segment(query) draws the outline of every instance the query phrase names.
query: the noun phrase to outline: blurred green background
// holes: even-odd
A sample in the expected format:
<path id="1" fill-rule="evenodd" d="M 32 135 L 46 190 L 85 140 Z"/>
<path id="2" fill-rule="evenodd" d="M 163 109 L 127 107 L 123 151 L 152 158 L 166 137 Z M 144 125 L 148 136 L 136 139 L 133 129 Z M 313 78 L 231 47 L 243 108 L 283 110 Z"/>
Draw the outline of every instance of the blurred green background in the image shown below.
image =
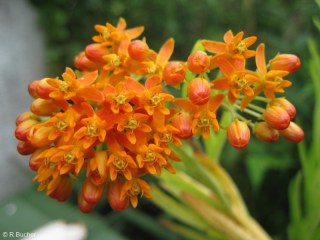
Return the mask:
<path id="1" fill-rule="evenodd" d="M 126 19 L 129 28 L 141 25 L 145 26 L 144 35 L 152 49 L 158 50 L 165 40 L 173 36 L 176 42 L 173 59 L 186 59 L 197 39 L 203 39 L 222 40 L 223 34 L 230 29 L 235 33 L 243 30 L 246 36 L 255 35 L 259 37 L 257 43 L 265 42 L 267 59 L 278 53 L 292 53 L 298 55 L 302 62 L 302 67 L 288 78 L 293 81 L 293 86 L 286 91 L 286 96 L 296 106 L 298 114 L 296 120 L 301 123 L 304 129 L 307 143 L 311 141 L 312 112 L 314 105 L 314 92 L 306 64 L 310 56 L 307 45 L 309 37 L 319 38 L 319 34 L 312 21 L 312 17 L 318 15 L 320 11 L 315 2 L 311 0 L 180 0 L 173 1 L 157 0 L 68 0 L 53 0 L 49 1 L 37 0 L 29 0 L 39 13 L 38 21 L 45 35 L 47 50 L 46 64 L 48 75 L 52 77 L 59 76 L 66 66 L 73 66 L 74 56 L 92 42 L 91 38 L 95 33 L 93 25 L 108 22 L 116 24 L 120 16 Z M 286 229 L 289 221 L 288 198 L 288 186 L 290 181 L 300 168 L 296 145 L 280 140 L 275 144 L 270 145 L 254 139 L 245 150 L 237 151 L 226 145 L 220 161 L 235 181 L 241 192 L 252 216 L 264 227 L 269 234 L 280 239 L 286 239 Z M 162 227 L 157 224 L 156 218 L 162 211 L 143 199 L 137 210 L 130 210 L 125 213 L 113 213 L 105 203 L 98 207 L 95 216 L 101 217 L 117 231 L 129 239 L 174 239 L 179 238 L 174 234 L 165 234 Z M 73 198 L 70 203 L 75 203 Z"/>

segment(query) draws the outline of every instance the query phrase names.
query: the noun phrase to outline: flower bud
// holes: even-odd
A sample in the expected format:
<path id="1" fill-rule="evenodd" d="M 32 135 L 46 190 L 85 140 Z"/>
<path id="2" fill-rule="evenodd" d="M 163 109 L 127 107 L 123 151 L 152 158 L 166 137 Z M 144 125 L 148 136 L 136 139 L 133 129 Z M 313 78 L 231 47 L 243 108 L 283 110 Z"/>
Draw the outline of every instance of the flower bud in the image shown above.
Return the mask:
<path id="1" fill-rule="evenodd" d="M 39 121 L 39 117 L 33 113 L 31 112 L 24 112 L 20 114 L 16 119 L 16 126 L 17 126 L 23 122 L 27 120 L 31 119 Z"/>
<path id="2" fill-rule="evenodd" d="M 120 195 L 123 184 L 121 181 L 121 180 L 116 179 L 118 180 L 112 181 L 110 182 L 107 187 L 107 197 L 110 205 L 113 210 L 117 211 L 121 211 L 126 209 L 129 205 L 129 198 L 126 198 L 122 200 L 120 200 Z"/>
<path id="3" fill-rule="evenodd" d="M 42 127 L 36 127 L 31 129 L 28 133 L 27 138 L 30 143 L 34 146 L 40 148 L 38 147 L 43 147 L 49 145 L 54 140 L 49 140 L 49 136 L 52 132 L 54 127 L 50 126 L 51 127 L 40 126 Z"/>
<path id="4" fill-rule="evenodd" d="M 241 149 L 245 148 L 248 144 L 250 140 L 250 130 L 248 126 L 245 122 L 240 121 L 237 119 L 235 119 L 227 128 L 227 136 L 230 143 L 233 147 L 237 149 Z"/>
<path id="5" fill-rule="evenodd" d="M 39 148 L 35 150 L 32 154 L 29 159 L 29 165 L 30 169 L 34 171 L 38 171 L 38 170 L 41 165 L 44 160 L 45 162 L 45 158 L 44 157 L 40 158 L 39 159 L 39 155 L 45 150 L 49 148 L 47 147 L 43 147 L 45 148 Z"/>
<path id="6" fill-rule="evenodd" d="M 31 81 L 28 85 L 28 91 L 30 96 L 36 99 L 37 98 L 39 97 L 37 93 L 37 86 L 39 82 L 38 80 L 33 80 L 35 81 Z"/>
<path id="7" fill-rule="evenodd" d="M 15 130 L 15 137 L 19 140 L 23 141 L 27 141 L 28 139 L 28 135 L 31 128 L 39 123 L 39 121 L 31 119 L 28 119 L 18 125 Z"/>
<path id="8" fill-rule="evenodd" d="M 255 136 L 260 140 L 271 143 L 277 141 L 279 137 L 279 131 L 271 127 L 265 122 L 260 122 L 255 125 L 254 132 Z"/>
<path id="9" fill-rule="evenodd" d="M 292 122 L 291 121 L 289 127 L 285 129 L 280 131 L 280 134 L 285 140 L 290 141 L 294 143 L 297 143 L 303 140 L 304 136 L 304 132 L 303 131 L 296 123 Z"/>
<path id="10" fill-rule="evenodd" d="M 299 57 L 293 54 L 278 54 L 277 56 L 270 61 L 270 70 L 282 70 L 287 71 L 291 73 L 295 71 L 299 68 L 300 68 L 301 64 Z"/>
<path id="11" fill-rule="evenodd" d="M 75 67 L 83 71 L 94 71 L 98 69 L 99 69 L 100 65 L 99 63 L 89 60 L 85 53 L 86 52 L 81 52 L 75 57 L 74 62 Z"/>
<path id="12" fill-rule="evenodd" d="M 185 112 L 180 112 L 176 114 L 175 114 L 172 119 L 172 126 L 173 126 L 179 130 L 179 133 L 175 134 L 177 136 L 182 139 L 187 139 L 191 137 L 193 135 L 192 130 L 192 119 L 189 113 Z"/>
<path id="13" fill-rule="evenodd" d="M 50 97 L 49 95 L 55 88 L 48 84 L 47 82 L 48 78 L 43 78 L 45 79 L 40 80 L 37 85 L 36 91 L 39 98 L 46 99 L 50 99 Z"/>
<path id="14" fill-rule="evenodd" d="M 104 188 L 104 184 L 96 185 L 88 178 L 87 177 L 83 184 L 82 191 L 83 196 L 86 202 L 90 203 L 91 204 L 95 204 L 99 202 L 102 196 Z"/>
<path id="15" fill-rule="evenodd" d="M 137 61 L 141 61 L 146 60 L 149 54 L 149 48 L 146 42 L 139 40 L 135 40 L 131 42 L 128 48 L 128 53 L 131 58 Z"/>
<path id="16" fill-rule="evenodd" d="M 69 174 L 63 174 L 65 175 L 61 175 L 61 178 L 59 184 L 53 192 L 49 194 L 50 197 L 55 199 L 60 202 L 66 201 L 69 197 L 71 194 L 73 185 L 73 181 Z"/>
<path id="17" fill-rule="evenodd" d="M 268 106 L 263 116 L 265 120 L 270 126 L 271 127 L 278 130 L 282 130 L 287 128 L 289 126 L 290 122 L 290 117 L 286 110 L 279 106 Z"/>
<path id="18" fill-rule="evenodd" d="M 37 149 L 28 142 L 26 141 L 19 141 L 17 145 L 17 152 L 18 150 L 19 154 L 24 155 L 29 155 L 33 153 L 33 152 Z"/>
<path id="19" fill-rule="evenodd" d="M 163 77 L 167 84 L 172 85 L 178 85 L 184 80 L 186 73 L 186 68 L 183 62 L 176 61 L 172 61 L 172 62 L 167 63 L 163 71 Z"/>
<path id="20" fill-rule="evenodd" d="M 203 73 L 209 68 L 210 64 L 210 60 L 208 56 L 205 52 L 201 51 L 196 51 L 189 55 L 187 62 L 188 64 L 188 68 L 191 72 L 196 73 Z"/>
<path id="21" fill-rule="evenodd" d="M 87 202 L 84 198 L 83 195 L 84 194 L 80 191 L 78 194 L 78 206 L 81 211 L 81 212 L 85 213 L 89 213 L 92 212 L 96 205 L 97 204 L 92 204 Z"/>
<path id="22" fill-rule="evenodd" d="M 105 61 L 103 57 L 104 55 L 109 54 L 109 53 L 108 49 L 104 46 L 103 45 L 96 43 L 92 43 L 94 44 L 89 44 L 85 49 L 85 54 L 88 59 L 94 62 L 102 63 L 106 62 Z"/>
<path id="23" fill-rule="evenodd" d="M 279 106 L 286 110 L 290 117 L 290 119 L 293 119 L 295 117 L 296 113 L 296 109 L 294 105 L 291 102 L 284 98 L 274 98 L 270 103 L 271 106 Z"/>
<path id="24" fill-rule="evenodd" d="M 47 100 L 39 98 L 33 101 L 31 107 L 31 111 L 35 114 L 41 116 L 49 116 L 56 112 L 60 111 L 60 107 L 55 104 L 52 100 Z"/>
<path id="25" fill-rule="evenodd" d="M 192 103 L 196 104 L 197 105 L 202 105 L 206 104 L 209 100 L 210 96 L 210 85 L 208 81 L 202 78 L 194 78 L 189 84 L 187 90 L 187 94 Z"/>

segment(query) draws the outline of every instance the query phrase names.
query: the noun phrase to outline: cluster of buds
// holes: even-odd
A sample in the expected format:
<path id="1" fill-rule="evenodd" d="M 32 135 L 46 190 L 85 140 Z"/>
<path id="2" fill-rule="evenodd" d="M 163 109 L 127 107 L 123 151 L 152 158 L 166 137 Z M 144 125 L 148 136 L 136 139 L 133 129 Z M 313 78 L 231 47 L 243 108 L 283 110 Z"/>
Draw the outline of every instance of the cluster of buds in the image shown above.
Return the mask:
<path id="1" fill-rule="evenodd" d="M 226 129 L 229 141 L 234 148 L 241 149 L 248 144 L 250 137 L 250 126 L 259 139 L 269 142 L 277 141 L 279 134 L 289 141 L 298 142 L 303 139 L 303 131 L 291 120 L 295 114 L 295 107 L 284 98 L 276 98 L 275 93 L 284 91 L 292 83 L 282 78 L 300 67 L 300 61 L 295 55 L 279 54 L 266 65 L 264 55 L 264 45 L 260 44 L 256 51 L 247 49 L 256 42 L 256 37 L 243 38 L 243 31 L 235 35 L 229 30 L 224 36 L 224 42 L 202 40 L 203 51 L 196 51 L 190 54 L 187 61 L 169 61 L 174 49 L 174 40 L 169 38 L 158 51 L 150 49 L 145 40 L 136 40 L 143 32 L 143 26 L 127 29 L 125 19 L 120 19 L 116 27 L 109 23 L 94 26 L 98 34 L 92 38 L 94 43 L 88 45 L 85 50 L 77 55 L 74 62 L 77 72 L 67 67 L 61 78 L 46 78 L 30 82 L 28 89 L 30 94 L 34 99 L 31 105 L 31 112 L 22 113 L 17 119 L 15 135 L 19 142 L 17 148 L 21 155 L 30 155 L 29 167 L 37 173 L 33 181 L 39 183 L 39 190 L 46 190 L 47 195 L 59 201 L 66 201 L 72 192 L 74 179 L 81 173 L 85 173 L 85 178 L 78 196 L 78 205 L 81 211 L 88 212 L 93 210 L 105 192 L 111 207 L 116 210 L 124 210 L 130 205 L 137 207 L 139 196 L 151 197 L 150 186 L 143 178 L 147 173 L 160 175 L 163 169 L 175 173 L 172 161 L 181 161 L 171 148 L 172 145 L 182 146 L 182 139 L 188 139 L 195 135 L 200 135 L 205 139 L 210 136 L 211 131 L 220 131 L 217 111 L 231 111 L 233 117 Z M 178 98 L 166 91 L 169 85 L 179 89 L 186 88 L 186 96 Z M 246 70 L 246 59 L 256 58 L 257 71 Z M 216 69 L 220 70 L 223 75 L 212 80 L 207 75 Z M 254 100 L 266 105 L 253 105 Z"/>

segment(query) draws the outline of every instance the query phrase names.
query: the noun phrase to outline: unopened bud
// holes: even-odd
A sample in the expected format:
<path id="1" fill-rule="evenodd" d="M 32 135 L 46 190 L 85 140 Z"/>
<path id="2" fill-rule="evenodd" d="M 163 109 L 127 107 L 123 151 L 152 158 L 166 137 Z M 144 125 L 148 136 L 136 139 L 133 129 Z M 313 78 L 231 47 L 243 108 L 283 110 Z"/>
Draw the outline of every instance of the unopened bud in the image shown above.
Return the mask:
<path id="1" fill-rule="evenodd" d="M 149 48 L 146 42 L 140 40 L 136 40 L 131 42 L 128 48 L 128 53 L 131 58 L 137 61 L 141 61 L 146 60 L 149 54 Z"/>
<path id="2" fill-rule="evenodd" d="M 197 51 L 195 52 L 194 52 L 189 56 L 187 61 L 189 70 L 194 73 L 204 73 L 209 68 L 210 64 L 210 60 L 208 56 L 205 52 L 201 51 Z"/>
<path id="3" fill-rule="evenodd" d="M 282 130 L 287 128 L 289 126 L 290 122 L 290 117 L 286 110 L 279 106 L 268 106 L 263 116 L 265 120 L 270 126 L 271 127 L 278 130 Z"/>
<path id="4" fill-rule="evenodd" d="M 120 199 L 121 189 L 123 185 L 123 184 L 120 179 L 119 181 L 118 179 L 114 181 L 112 181 L 110 182 L 107 187 L 107 197 L 110 205 L 113 210 L 118 211 L 122 211 L 129 207 L 129 198 L 126 198 L 122 200 Z"/>
<path id="5" fill-rule="evenodd" d="M 85 53 L 86 52 L 81 52 L 75 57 L 74 62 L 75 67 L 83 71 L 94 71 L 98 69 L 101 65 L 99 63 L 89 60 Z"/>
<path id="6" fill-rule="evenodd" d="M 304 132 L 296 123 L 292 122 L 291 121 L 289 127 L 285 129 L 280 131 L 280 135 L 286 140 L 290 141 L 294 143 L 297 143 L 303 140 L 304 136 Z"/>
<path id="7" fill-rule="evenodd" d="M 17 152 L 18 150 L 19 154 L 24 155 L 29 155 L 33 153 L 33 152 L 37 149 L 28 142 L 26 141 L 19 141 L 17 145 Z"/>
<path id="8" fill-rule="evenodd" d="M 300 68 L 301 64 L 300 58 L 293 54 L 278 54 L 277 56 L 270 61 L 270 70 L 282 70 L 287 71 L 291 73 L 295 71 L 299 68 Z"/>
<path id="9" fill-rule="evenodd" d="M 279 137 L 279 131 L 269 126 L 268 123 L 264 122 L 260 122 L 255 125 L 254 132 L 255 136 L 260 140 L 271 143 L 277 141 Z"/>
<path id="10" fill-rule="evenodd" d="M 179 133 L 175 134 L 177 136 L 182 139 L 187 139 L 191 137 L 193 135 L 192 130 L 192 119 L 189 113 L 185 112 L 180 112 L 176 114 L 175 114 L 172 119 L 172 125 L 179 130 Z"/>
<path id="11" fill-rule="evenodd" d="M 235 119 L 227 128 L 227 136 L 230 143 L 233 147 L 237 149 L 241 149 L 245 148 L 248 144 L 250 140 L 250 130 L 248 126 L 245 122 L 240 121 L 237 119 Z"/>
<path id="12" fill-rule="evenodd" d="M 174 85 L 178 85 L 184 80 L 186 73 L 186 68 L 184 64 L 184 63 L 177 61 L 172 61 L 174 62 L 169 62 L 165 67 L 163 71 L 163 77 L 167 84 Z"/>
<path id="13" fill-rule="evenodd" d="M 92 212 L 96 205 L 97 204 L 93 204 L 89 203 L 84 199 L 83 194 L 81 191 L 78 194 L 78 206 L 80 210 L 84 213 L 88 213 Z"/>
<path id="14" fill-rule="evenodd" d="M 294 105 L 291 102 L 284 98 L 274 98 L 270 103 L 271 106 L 279 106 L 286 110 L 290 117 L 290 119 L 293 119 L 295 117 L 296 113 L 296 109 Z"/>
<path id="15" fill-rule="evenodd" d="M 94 62 L 104 63 L 105 61 L 103 57 L 104 55 L 109 54 L 109 50 L 104 46 L 100 44 L 96 43 L 92 43 L 94 44 L 89 44 L 85 49 L 85 53 L 88 59 Z"/>
<path id="16" fill-rule="evenodd" d="M 86 201 L 91 204 L 95 204 L 99 202 L 102 196 L 104 189 L 104 184 L 96 185 L 88 178 L 87 177 L 83 184 L 82 191 L 83 196 L 85 200 Z"/>
<path id="17" fill-rule="evenodd" d="M 209 82 L 206 79 L 202 78 L 194 78 L 189 84 L 187 90 L 187 94 L 192 103 L 196 104 L 197 105 L 202 105 L 206 104 L 209 100 L 210 96 L 210 91 L 211 91 Z"/>

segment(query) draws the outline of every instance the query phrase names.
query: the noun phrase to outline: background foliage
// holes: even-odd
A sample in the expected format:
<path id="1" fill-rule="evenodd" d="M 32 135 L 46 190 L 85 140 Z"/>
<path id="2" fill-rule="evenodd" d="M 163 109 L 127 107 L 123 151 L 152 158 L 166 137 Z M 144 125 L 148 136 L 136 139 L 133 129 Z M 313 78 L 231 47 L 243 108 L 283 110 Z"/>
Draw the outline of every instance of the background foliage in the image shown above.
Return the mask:
<path id="1" fill-rule="evenodd" d="M 300 70 L 292 75 L 291 79 L 294 84 L 286 93 L 289 100 L 295 104 L 298 110 L 298 115 L 306 134 L 306 144 L 311 141 L 312 110 L 314 106 L 314 94 L 308 71 L 307 63 L 310 56 L 307 46 L 308 39 L 312 37 L 320 39 L 317 31 L 312 22 L 312 16 L 319 15 L 319 11 L 315 2 L 308 0 L 199 0 L 195 1 L 187 0 L 166 1 L 160 0 L 133 0 L 129 1 L 121 0 L 53 0 L 49 1 L 37 0 L 30 0 L 39 11 L 39 23 L 44 31 L 47 43 L 47 67 L 49 76 L 55 77 L 60 75 L 66 66 L 73 66 L 73 57 L 91 42 L 91 38 L 95 33 L 93 25 L 108 22 L 116 24 L 120 16 L 124 17 L 130 27 L 145 25 L 144 35 L 152 49 L 159 49 L 163 42 L 170 37 L 175 38 L 176 46 L 173 59 L 185 59 L 190 52 L 195 42 L 200 38 L 222 40 L 223 33 L 230 29 L 235 32 L 243 30 L 246 36 L 253 35 L 258 36 L 258 42 L 266 42 L 267 57 L 274 56 L 277 52 L 286 53 L 294 53 L 302 59 L 302 66 Z M 233 178 L 242 194 L 250 212 L 265 229 L 268 233 L 281 239 L 286 237 L 286 227 L 289 221 L 289 213 L 287 191 L 290 180 L 300 168 L 299 157 L 296 146 L 280 140 L 277 144 L 269 145 L 255 140 L 250 143 L 248 148 L 242 151 L 237 151 L 228 146 L 224 147 L 221 163 Z M 162 212 L 149 203 L 145 203 L 132 216 L 142 216 L 152 218 Z M 117 229 L 128 234 L 136 233 L 138 237 L 149 236 L 142 226 L 138 234 L 134 226 L 125 229 L 119 224 Z M 113 214 L 105 205 L 98 209 L 100 214 L 112 219 Z M 131 221 L 129 216 L 126 221 Z"/>

